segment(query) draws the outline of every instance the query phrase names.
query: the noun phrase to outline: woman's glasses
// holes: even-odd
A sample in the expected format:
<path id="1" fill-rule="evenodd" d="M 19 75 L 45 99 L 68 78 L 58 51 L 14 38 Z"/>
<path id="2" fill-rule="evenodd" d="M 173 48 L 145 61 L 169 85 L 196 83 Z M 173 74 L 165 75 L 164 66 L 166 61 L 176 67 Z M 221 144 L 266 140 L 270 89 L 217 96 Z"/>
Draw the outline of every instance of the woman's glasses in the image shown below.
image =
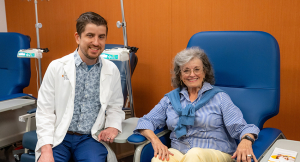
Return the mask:
<path id="1" fill-rule="evenodd" d="M 195 75 L 199 75 L 202 71 L 201 72 L 201 68 L 197 67 L 193 69 L 189 69 L 181 70 L 183 75 L 187 76 L 191 75 L 191 71 L 192 73 L 192 70 Z"/>

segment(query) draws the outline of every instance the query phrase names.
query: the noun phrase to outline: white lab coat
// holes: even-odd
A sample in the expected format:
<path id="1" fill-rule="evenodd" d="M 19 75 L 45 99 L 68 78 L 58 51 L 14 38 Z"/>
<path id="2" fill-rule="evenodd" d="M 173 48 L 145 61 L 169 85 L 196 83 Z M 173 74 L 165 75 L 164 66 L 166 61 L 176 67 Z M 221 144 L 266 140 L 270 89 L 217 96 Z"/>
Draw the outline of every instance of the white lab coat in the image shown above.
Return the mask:
<path id="1" fill-rule="evenodd" d="M 60 144 L 63 140 L 69 127 L 73 114 L 75 93 L 76 71 L 74 60 L 74 52 L 64 57 L 51 62 L 45 74 L 42 85 L 41 85 L 38 96 L 36 116 L 37 133 L 38 141 L 36 147 L 36 152 L 35 156 L 37 160 L 41 153 L 41 147 L 46 144 L 50 144 L 54 147 Z M 100 78 L 100 96 L 101 108 L 97 118 L 91 130 L 92 137 L 98 141 L 98 138 L 95 134 L 97 131 L 108 127 L 113 127 L 122 132 L 122 122 L 125 118 L 125 114 L 122 110 L 123 102 L 123 98 L 119 71 L 115 64 L 110 61 L 106 60 L 101 57 L 102 62 L 102 66 Z M 108 151 L 107 162 L 117 162 L 116 156 L 106 143 L 102 142 Z"/>

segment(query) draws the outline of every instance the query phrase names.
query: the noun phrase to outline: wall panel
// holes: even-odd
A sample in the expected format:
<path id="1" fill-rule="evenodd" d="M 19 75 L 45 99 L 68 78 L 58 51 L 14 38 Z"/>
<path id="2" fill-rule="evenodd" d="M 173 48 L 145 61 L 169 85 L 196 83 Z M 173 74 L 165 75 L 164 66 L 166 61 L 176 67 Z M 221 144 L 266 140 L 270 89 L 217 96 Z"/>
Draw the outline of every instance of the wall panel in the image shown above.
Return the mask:
<path id="1" fill-rule="evenodd" d="M 143 1 L 139 0 L 125 0 L 124 4 L 127 26 L 128 44 L 140 48 L 138 52 L 139 62 L 133 76 L 133 88 L 134 102 L 137 116 L 141 116 L 151 110 L 167 92 L 171 90 L 170 73 L 172 60 L 176 53 L 185 48 L 190 37 L 195 33 L 203 31 L 224 30 L 255 30 L 268 32 L 276 38 L 280 46 L 281 56 L 281 96 L 280 113 L 264 125 L 268 127 L 280 128 L 289 139 L 300 140 L 299 133 L 299 121 L 298 114 L 300 114 L 300 97 L 300 64 L 299 48 L 300 38 L 300 2 L 296 0 L 246 0 L 242 1 L 236 0 L 164 0 Z M 82 12 L 95 11 L 107 19 L 109 24 L 109 30 L 107 43 L 123 44 L 122 31 L 115 26 L 116 21 L 121 20 L 120 0 L 87 0 L 83 1 L 77 0 L 54 0 L 46 1 L 38 1 L 39 19 L 43 26 L 40 32 L 41 46 L 50 48 L 50 52 L 44 55 L 42 62 L 43 74 L 52 60 L 63 56 L 75 50 L 76 44 L 74 39 L 75 25 L 75 20 Z M 5 0 L 8 32 L 17 32 L 30 35 L 32 39 L 31 46 L 36 47 L 34 7 L 33 1 L 19 0 Z M 30 86 L 25 89 L 25 93 L 31 93 L 37 96 L 36 79 L 34 60 L 32 60 L 32 77 Z"/>
<path id="2" fill-rule="evenodd" d="M 0 0 L 0 32 L 7 32 L 7 26 L 6 17 L 5 4 L 4 0 Z"/>

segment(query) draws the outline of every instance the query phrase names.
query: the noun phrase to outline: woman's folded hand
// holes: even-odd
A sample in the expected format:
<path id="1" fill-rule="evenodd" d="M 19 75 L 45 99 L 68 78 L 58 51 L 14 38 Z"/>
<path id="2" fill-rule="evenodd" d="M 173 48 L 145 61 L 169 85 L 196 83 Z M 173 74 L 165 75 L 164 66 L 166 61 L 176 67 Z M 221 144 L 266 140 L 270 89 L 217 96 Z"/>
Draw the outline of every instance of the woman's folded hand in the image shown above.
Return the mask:
<path id="1" fill-rule="evenodd" d="M 169 155 L 173 155 L 171 156 L 175 155 L 169 151 L 167 146 L 164 145 L 160 140 L 154 133 L 152 130 L 144 129 L 139 131 L 141 132 L 140 133 L 148 139 L 151 143 L 154 150 L 154 157 L 158 158 L 163 161 L 164 160 L 165 160 L 169 161 Z"/>

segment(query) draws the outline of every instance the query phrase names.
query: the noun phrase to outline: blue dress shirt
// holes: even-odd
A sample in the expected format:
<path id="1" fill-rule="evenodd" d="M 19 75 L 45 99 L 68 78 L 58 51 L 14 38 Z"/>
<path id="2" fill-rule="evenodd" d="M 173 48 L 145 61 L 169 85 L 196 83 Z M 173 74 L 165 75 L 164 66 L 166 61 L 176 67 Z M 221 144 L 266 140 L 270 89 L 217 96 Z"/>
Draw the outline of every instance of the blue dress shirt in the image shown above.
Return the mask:
<path id="1" fill-rule="evenodd" d="M 195 121 L 193 126 L 187 126 L 187 134 L 177 139 L 174 130 L 177 125 L 178 119 L 179 117 L 173 108 L 168 96 L 164 96 L 158 104 L 146 115 L 139 119 L 138 124 L 134 132 L 139 134 L 138 129 L 148 129 L 153 131 L 166 125 L 167 125 L 168 129 L 172 131 L 170 135 L 171 143 L 171 148 L 177 149 L 184 154 L 192 148 L 196 147 L 213 149 L 221 151 L 232 155 L 236 151 L 237 145 L 234 139 L 241 139 L 242 136 L 247 133 L 251 133 L 257 135 L 260 131 L 258 127 L 252 124 L 247 124 L 243 117 L 243 115 L 239 108 L 235 106 L 228 95 L 224 92 L 220 92 L 213 97 L 207 104 L 195 112 Z M 212 88 L 212 87 L 209 83 L 205 82 L 202 88 L 198 91 L 198 95 L 196 100 L 192 102 L 190 101 L 187 89 L 183 88 L 180 92 L 180 100 L 182 108 L 185 108 L 187 104 L 191 104 L 195 105 L 201 98 L 204 92 Z"/>
<path id="2" fill-rule="evenodd" d="M 76 70 L 76 84 L 75 89 L 74 110 L 73 115 L 68 131 L 77 132 L 83 134 L 91 134 L 91 129 L 95 122 L 101 107 L 100 98 L 100 76 L 102 64 L 101 63 L 101 59 L 98 59 L 97 63 L 93 66 L 88 67 L 86 63 L 82 61 L 77 51 L 76 51 L 74 55 Z"/>

